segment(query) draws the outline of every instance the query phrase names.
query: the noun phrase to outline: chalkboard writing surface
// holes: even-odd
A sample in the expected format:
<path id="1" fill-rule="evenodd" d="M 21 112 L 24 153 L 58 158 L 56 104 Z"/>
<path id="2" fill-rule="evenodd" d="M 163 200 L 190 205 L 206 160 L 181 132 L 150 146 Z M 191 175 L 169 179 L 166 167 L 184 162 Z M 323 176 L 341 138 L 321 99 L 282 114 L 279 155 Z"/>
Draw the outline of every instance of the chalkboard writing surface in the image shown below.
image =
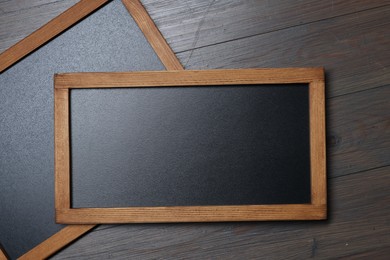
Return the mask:
<path id="1" fill-rule="evenodd" d="M 94 207 L 223 205 L 281 204 L 310 203 L 310 166 L 308 84 L 283 84 L 279 85 L 261 85 L 193 87 L 104 89 L 71 89 L 70 98 L 72 182 L 72 203 L 73 208 Z"/>
<path id="2" fill-rule="evenodd" d="M 59 223 L 103 223 L 266 220 L 305 219 L 322 219 L 326 217 L 324 88 L 323 69 L 309 68 L 305 69 L 268 69 L 103 73 L 72 73 L 55 75 L 56 194 L 56 218 Z"/>

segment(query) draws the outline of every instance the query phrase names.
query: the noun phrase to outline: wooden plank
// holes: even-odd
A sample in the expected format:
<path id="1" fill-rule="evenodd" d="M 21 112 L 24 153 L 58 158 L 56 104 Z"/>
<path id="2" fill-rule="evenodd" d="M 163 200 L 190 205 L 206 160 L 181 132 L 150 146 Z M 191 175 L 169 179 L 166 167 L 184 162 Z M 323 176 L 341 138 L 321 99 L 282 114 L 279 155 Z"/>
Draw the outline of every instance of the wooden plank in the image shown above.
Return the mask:
<path id="1" fill-rule="evenodd" d="M 179 222 L 215 222 L 238 221 L 258 221 L 281 220 L 319 220 L 326 219 L 326 205 L 298 204 L 289 204 L 285 205 L 260 205 L 238 206 L 211 206 L 167 207 L 140 207 L 118 208 L 90 208 L 62 209 L 56 210 L 56 220 L 58 223 L 75 224 L 99 224 L 103 223 L 107 224 L 126 223 L 156 223 Z"/>
<path id="2" fill-rule="evenodd" d="M 353 260 L 359 259 L 357 260 L 372 259 L 380 259 L 389 255 L 390 255 L 390 247 L 386 247 L 388 248 L 378 248 L 371 250 L 365 250 L 365 251 L 350 255 L 343 257 L 339 258 L 342 260 L 350 259 Z"/>
<path id="3" fill-rule="evenodd" d="M 52 236 L 40 244 L 36 247 L 29 251 L 19 258 L 19 260 L 28 260 L 45 259 L 49 257 L 55 253 L 59 250 L 95 227 L 95 225 L 68 225 Z"/>
<path id="4" fill-rule="evenodd" d="M 87 73 L 64 73 L 55 75 L 55 88 L 96 88 L 119 87 L 143 87 L 166 86 L 185 86 L 210 85 L 211 82 L 216 85 L 243 84 L 261 84 L 284 83 L 308 83 L 314 80 L 324 80 L 324 72 L 322 68 L 281 68 L 279 69 L 256 69 L 236 70 L 232 69 L 228 70 L 217 70 L 203 71 L 199 70 L 185 71 L 157 71 L 131 72 Z"/>
<path id="5" fill-rule="evenodd" d="M 290 1 L 288 2 L 280 0 L 273 1 L 259 0 L 255 1 L 239 0 L 212 1 L 208 0 L 190 1 L 181 1 L 169 0 L 165 1 L 151 0 L 143 0 L 144 5 L 175 52 L 181 52 L 189 50 L 245 37 L 262 34 L 282 29 L 326 19 L 390 4 L 389 0 L 383 1 L 378 0 L 372 1 L 359 0 L 357 1 L 348 0 L 322 1 L 318 0 L 314 1 Z"/>
<path id="6" fill-rule="evenodd" d="M 55 89 L 54 94 L 54 112 L 55 116 L 54 120 L 55 128 L 55 195 L 55 209 L 66 208 L 70 208 L 70 157 L 69 124 L 69 89 Z"/>
<path id="7" fill-rule="evenodd" d="M 279 67 L 301 67 L 324 66 L 327 72 L 327 97 L 331 97 L 377 87 L 390 82 L 390 74 L 387 70 L 390 66 L 390 36 L 388 22 L 390 14 L 390 5 L 382 8 L 375 9 L 300 26 L 255 36 L 180 53 L 179 58 L 187 69 L 230 68 Z"/>
<path id="8" fill-rule="evenodd" d="M 130 225 L 104 226 L 99 230 L 90 233 L 70 247 L 55 255 L 53 259 L 63 259 L 72 258 L 85 259 L 89 258 L 104 259 L 109 257 L 118 258 L 153 259 L 157 258 L 178 259 L 202 259 L 206 258 L 221 259 L 235 259 L 239 258 L 250 259 L 266 258 L 287 259 L 293 258 L 300 259 L 315 257 L 320 259 L 337 258 L 359 255 L 375 255 L 377 259 L 384 259 L 388 256 L 386 248 L 390 248 L 390 229 L 388 218 L 390 213 L 389 176 L 390 167 L 385 167 L 365 172 L 336 178 L 329 180 L 330 218 L 323 222 L 270 222 L 258 223 L 180 224 Z M 105 246 L 96 247 L 97 244 Z"/>
<path id="9" fill-rule="evenodd" d="M 49 3 L 45 0 L 18 0 L 14 1 L 7 1 L 3 3 L 0 3 L 0 53 L 4 51 L 34 31 L 38 29 L 46 23 L 79 1 L 77 0 L 49 1 L 51 2 Z"/>
<path id="10" fill-rule="evenodd" d="M 326 128 L 325 123 L 325 85 L 324 81 L 317 80 L 309 84 L 309 101 L 310 143 L 310 148 L 311 188 L 311 202 L 316 205 L 326 205 L 327 196 L 326 192 L 326 139 L 325 132 Z"/>
<path id="11" fill-rule="evenodd" d="M 173 52 L 147 12 L 140 2 L 137 0 L 121 0 L 130 13 L 140 28 L 162 62 L 167 69 L 168 70 L 184 70 L 180 62 Z"/>
<path id="12" fill-rule="evenodd" d="M 39 29 L 8 49 L 4 52 L 0 54 L 0 73 L 16 62 L 54 37 L 97 9 L 109 0 L 98 0 L 94 1 L 88 0 L 82 0 L 43 26 Z"/>
<path id="13" fill-rule="evenodd" d="M 32 9 L 36 7 L 43 7 L 46 5 L 50 5 L 54 4 L 59 1 L 57 0 L 14 0 L 10 1 L 8 0 L 4 1 L 0 1 L 0 10 L 5 14 L 15 12 L 21 13 L 20 12 L 28 9 Z M 65 1 L 60 1 L 62 2 L 66 2 L 71 3 L 71 1 L 67 0 Z M 74 4 L 78 0 L 73 0 Z"/>
<path id="14" fill-rule="evenodd" d="M 390 159 L 390 106 L 389 102 L 390 98 L 390 85 L 381 87 L 348 95 L 332 98 L 327 101 L 328 157 L 328 166 L 330 170 L 329 175 L 334 176 L 344 175 L 384 166 L 389 165 Z"/>

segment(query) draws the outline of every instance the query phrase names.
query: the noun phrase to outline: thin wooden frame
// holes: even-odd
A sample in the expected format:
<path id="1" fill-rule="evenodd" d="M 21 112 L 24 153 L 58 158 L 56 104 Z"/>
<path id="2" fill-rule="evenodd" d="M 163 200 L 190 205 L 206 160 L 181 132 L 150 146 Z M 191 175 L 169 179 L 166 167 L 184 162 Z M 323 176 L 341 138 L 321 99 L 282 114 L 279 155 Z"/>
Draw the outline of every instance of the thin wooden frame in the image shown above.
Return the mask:
<path id="1" fill-rule="evenodd" d="M 290 68 L 288 69 L 252 69 L 230 70 L 190 71 L 128 72 L 120 73 L 72 73 L 55 75 L 55 195 L 56 221 L 60 223 L 75 224 L 108 223 L 139 223 L 162 222 L 199 222 L 234 221 L 289 220 L 318 220 L 326 218 L 326 175 L 325 152 L 325 116 L 324 73 L 323 68 Z M 311 203 L 306 204 L 214 206 L 185 206 L 151 207 L 99 208 L 71 208 L 70 195 L 71 186 L 70 181 L 69 111 L 69 95 L 70 89 L 83 88 L 115 88 L 179 86 L 183 87 L 190 86 L 256 84 L 287 84 L 290 83 L 309 83 L 310 156 L 311 172 Z"/>
<path id="2" fill-rule="evenodd" d="M 122 0 L 122 2 L 132 16 L 135 21 L 144 34 L 144 35 L 153 48 L 163 64 L 167 70 L 183 70 L 183 67 L 178 59 L 155 24 L 144 7 L 139 0 Z"/>
<path id="3" fill-rule="evenodd" d="M 8 260 L 9 258 L 7 254 L 1 244 L 0 245 L 0 260 Z"/>
<path id="4" fill-rule="evenodd" d="M 0 73 L 2 73 L 13 65 L 63 32 L 107 3 L 112 0 L 80 0 L 80 1 L 23 39 L 0 54 Z M 160 32 L 139 0 L 122 0 L 122 2 L 140 28 L 146 38 L 167 70 L 183 70 L 182 65 Z M 44 259 L 54 254 L 73 241 L 94 228 L 97 225 L 69 225 L 58 232 L 24 254 L 18 259 Z M 4 256 L 0 252 L 0 259 Z"/>
<path id="5" fill-rule="evenodd" d="M 97 225 L 68 225 L 32 249 L 17 259 L 22 260 L 26 260 L 45 259 L 51 256 L 67 245 L 86 233 Z"/>

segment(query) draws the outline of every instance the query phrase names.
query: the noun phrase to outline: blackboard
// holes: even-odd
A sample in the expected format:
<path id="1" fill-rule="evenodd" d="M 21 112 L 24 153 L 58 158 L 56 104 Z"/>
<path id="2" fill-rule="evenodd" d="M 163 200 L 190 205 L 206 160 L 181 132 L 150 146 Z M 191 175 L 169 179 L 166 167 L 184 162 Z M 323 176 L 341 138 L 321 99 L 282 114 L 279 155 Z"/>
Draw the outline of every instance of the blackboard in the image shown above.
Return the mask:
<path id="1" fill-rule="evenodd" d="M 65 226 L 55 223 L 54 196 L 54 144 L 53 77 L 55 73 L 74 71 L 118 71 L 141 70 L 161 70 L 165 68 L 133 19 L 121 2 L 117 0 L 105 5 L 100 9 L 0 74 L 0 202 L 0 241 L 12 260 L 19 257 L 53 235 Z M 81 1 L 92 6 L 96 1 Z M 2 69 L 4 64 L 1 59 L 0 66 Z"/>
<path id="2" fill-rule="evenodd" d="M 82 89 L 71 90 L 70 98 L 71 116 L 72 208 L 99 207 L 154 206 L 182 206 L 275 204 L 310 203 L 310 162 L 308 84 L 284 84 L 286 85 L 185 87 L 171 88 Z"/>
<path id="3" fill-rule="evenodd" d="M 56 194 L 57 221 L 64 223 L 101 223 L 252 220 L 275 219 L 315 219 L 324 218 L 325 192 L 323 184 L 325 180 L 323 93 L 323 71 L 319 69 L 248 69 L 242 70 L 118 73 L 86 73 L 56 75 L 56 161 L 58 166 L 56 183 L 58 190 Z M 210 216 L 210 211 L 224 211 Z M 295 205 L 298 209 L 286 210 Z M 276 211 L 270 214 L 266 210 Z"/>

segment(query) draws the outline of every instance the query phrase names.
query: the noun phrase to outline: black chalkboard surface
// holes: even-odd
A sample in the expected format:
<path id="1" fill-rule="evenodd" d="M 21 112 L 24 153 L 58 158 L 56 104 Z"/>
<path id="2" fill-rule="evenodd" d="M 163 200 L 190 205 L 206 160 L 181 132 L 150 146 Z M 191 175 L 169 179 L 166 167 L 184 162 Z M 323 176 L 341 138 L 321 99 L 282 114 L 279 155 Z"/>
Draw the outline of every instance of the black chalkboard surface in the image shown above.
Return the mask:
<path id="1" fill-rule="evenodd" d="M 60 74 L 55 76 L 56 132 L 56 218 L 59 223 L 117 223 L 140 222 L 227 221 L 282 219 L 322 219 L 326 216 L 324 94 L 323 70 L 314 68 L 304 69 L 264 69 L 104 73 L 78 73 Z"/>
<path id="2" fill-rule="evenodd" d="M 83 89 L 71 89 L 71 114 L 72 207 L 76 208 L 97 207 L 154 206 L 181 206 L 275 204 L 310 203 L 310 165 L 308 84 L 283 84 L 285 85 L 184 87 L 172 88 Z"/>

